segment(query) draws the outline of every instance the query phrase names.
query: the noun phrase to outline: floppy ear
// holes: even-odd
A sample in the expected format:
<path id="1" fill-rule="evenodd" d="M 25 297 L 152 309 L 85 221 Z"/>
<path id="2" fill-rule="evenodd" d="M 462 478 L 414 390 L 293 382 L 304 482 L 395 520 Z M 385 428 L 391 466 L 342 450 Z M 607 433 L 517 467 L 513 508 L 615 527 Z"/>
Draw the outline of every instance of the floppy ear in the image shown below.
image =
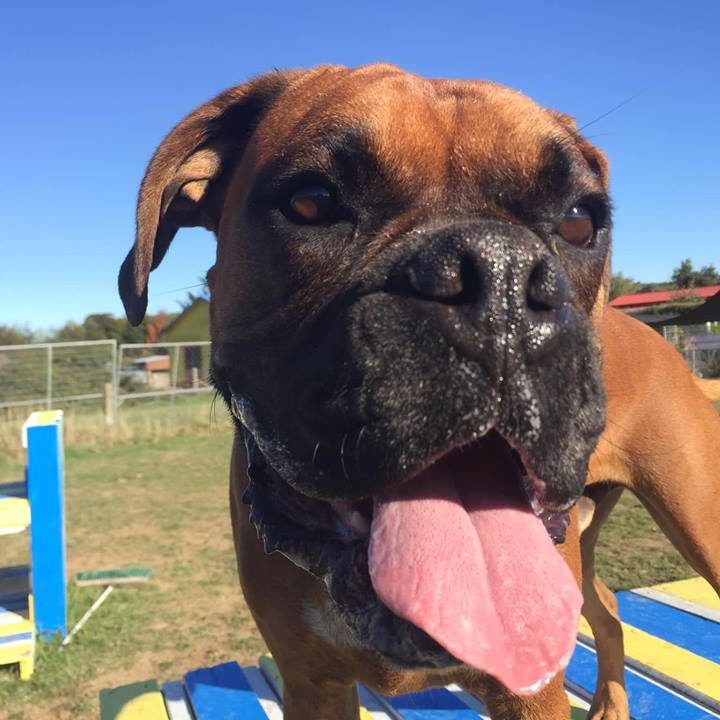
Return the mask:
<path id="1" fill-rule="evenodd" d="M 578 131 L 575 119 L 571 116 L 561 112 L 551 111 L 554 117 L 573 137 L 578 148 L 592 169 L 599 176 L 604 191 L 609 192 L 609 164 L 606 156 L 583 136 Z"/>
<path id="2" fill-rule="evenodd" d="M 272 73 L 226 91 L 194 111 L 179 123 L 160 144 L 149 164 L 140 189 L 137 206 L 135 243 L 121 266 L 118 281 L 119 290 L 129 322 L 136 326 L 142 321 L 147 307 L 148 274 L 160 264 L 178 228 L 200 226 L 215 232 L 218 226 L 224 189 L 232 169 L 239 159 L 252 132 L 264 113 L 297 73 Z"/>

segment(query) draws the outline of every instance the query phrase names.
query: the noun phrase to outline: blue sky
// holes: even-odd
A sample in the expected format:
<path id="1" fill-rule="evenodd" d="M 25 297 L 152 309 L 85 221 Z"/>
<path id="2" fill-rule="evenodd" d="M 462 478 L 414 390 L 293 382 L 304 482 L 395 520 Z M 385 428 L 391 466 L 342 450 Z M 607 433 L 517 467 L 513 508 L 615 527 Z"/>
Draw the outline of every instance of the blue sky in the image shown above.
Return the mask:
<path id="1" fill-rule="evenodd" d="M 720 264 L 720 242 L 717 220 L 720 198 L 720 41 L 720 4 L 716 0 L 565 2 L 559 0 L 347 3 L 337 2 L 142 1 L 104 2 L 8 0 L 0 11 L 0 149 L 3 169 L 0 186 L 0 322 L 46 328 L 96 312 L 123 312 L 114 287 L 117 270 L 132 241 L 136 192 L 147 161 L 166 131 L 183 115 L 224 88 L 272 68 L 305 67 L 328 62 L 355 65 L 386 60 L 427 76 L 490 79 L 518 88 L 545 105 L 572 114 L 583 125 L 634 94 L 632 102 L 586 129 L 587 134 L 610 158 L 616 215 L 614 269 L 646 281 L 666 279 L 682 258 L 690 257 L 696 265 Z M 177 310 L 177 302 L 214 261 L 214 238 L 203 230 L 180 231 L 164 263 L 151 277 L 149 310 Z"/>

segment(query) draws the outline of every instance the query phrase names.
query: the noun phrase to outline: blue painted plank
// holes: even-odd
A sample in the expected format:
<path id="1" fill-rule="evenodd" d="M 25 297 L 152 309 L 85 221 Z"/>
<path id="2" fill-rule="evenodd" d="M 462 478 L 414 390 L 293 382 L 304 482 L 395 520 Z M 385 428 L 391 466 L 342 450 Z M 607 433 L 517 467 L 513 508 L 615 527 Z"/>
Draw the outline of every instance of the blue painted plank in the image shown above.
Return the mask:
<path id="1" fill-rule="evenodd" d="M 619 592 L 617 596 L 621 620 L 635 627 L 714 662 L 720 663 L 720 624 L 630 592 Z"/>
<path id="2" fill-rule="evenodd" d="M 27 593 L 19 593 L 15 595 L 4 596 L 0 598 L 0 614 L 7 611 L 11 612 L 26 611 L 28 610 L 28 598 Z"/>
<path id="3" fill-rule="evenodd" d="M 718 716 L 647 680 L 638 674 L 626 669 L 625 676 L 632 720 L 715 720 Z M 566 672 L 566 679 L 592 696 L 595 688 L 597 672 L 597 663 L 595 651 L 578 644 Z"/>
<path id="4" fill-rule="evenodd" d="M 51 637 L 59 633 L 64 638 L 67 632 L 65 530 L 64 511 L 64 460 L 63 455 L 61 413 L 57 411 L 51 423 L 44 413 L 33 413 L 25 426 L 27 441 L 27 466 L 26 471 L 28 494 L 32 515 L 31 534 L 31 560 L 35 623 L 39 637 Z M 43 422 L 48 424 L 32 424 L 36 422 Z"/>
<path id="5" fill-rule="evenodd" d="M 185 674 L 184 681 L 197 720 L 267 720 L 267 716 L 260 704 L 256 695 L 244 674 L 236 662 L 229 662 L 214 667 L 198 669 Z"/>
<path id="6" fill-rule="evenodd" d="M 400 715 L 403 720 L 478 720 L 481 716 L 462 702 L 451 692 L 444 688 L 436 688 L 421 692 L 386 698 L 390 706 Z"/>
<path id="7" fill-rule="evenodd" d="M 0 645 L 7 644 L 14 642 L 23 641 L 32 641 L 32 632 L 23 632 L 4 636 L 0 636 Z"/>
<path id="8" fill-rule="evenodd" d="M 27 565 L 20 565 L 18 566 L 9 566 L 0 568 L 0 580 L 11 578 L 26 577 L 29 575 L 30 569 Z"/>
<path id="9" fill-rule="evenodd" d="M 16 497 L 27 497 L 27 487 L 25 481 L 18 481 L 16 482 L 6 483 L 0 484 L 0 494 Z"/>

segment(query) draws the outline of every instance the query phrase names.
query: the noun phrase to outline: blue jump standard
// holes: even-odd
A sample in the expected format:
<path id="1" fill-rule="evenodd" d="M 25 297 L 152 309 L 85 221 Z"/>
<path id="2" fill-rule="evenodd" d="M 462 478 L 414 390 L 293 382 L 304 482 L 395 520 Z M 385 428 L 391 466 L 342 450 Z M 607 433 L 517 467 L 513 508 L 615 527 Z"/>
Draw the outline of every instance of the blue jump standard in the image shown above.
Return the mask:
<path id="1" fill-rule="evenodd" d="M 38 635 L 51 637 L 59 633 L 63 638 L 67 633 L 66 616 L 65 567 L 64 486 L 64 461 L 61 426 L 59 422 L 48 424 L 27 426 L 27 464 L 26 471 L 27 485 L 32 513 L 31 536 L 32 558 L 32 582 L 36 631 Z"/>

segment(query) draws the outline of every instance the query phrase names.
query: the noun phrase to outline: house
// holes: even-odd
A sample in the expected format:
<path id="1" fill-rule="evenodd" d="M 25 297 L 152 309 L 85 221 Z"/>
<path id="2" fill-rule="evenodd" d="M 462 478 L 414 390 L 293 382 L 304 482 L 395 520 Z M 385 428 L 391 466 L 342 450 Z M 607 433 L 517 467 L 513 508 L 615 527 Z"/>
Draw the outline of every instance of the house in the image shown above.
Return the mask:
<path id="1" fill-rule="evenodd" d="M 703 305 L 706 301 L 720 293 L 720 285 L 712 285 L 703 287 L 646 292 L 619 296 L 610 301 L 610 305 L 627 313 L 640 320 L 652 325 L 665 324 L 686 324 L 674 322 L 688 311 Z"/>
<path id="2" fill-rule="evenodd" d="M 161 330 L 159 342 L 164 343 L 189 343 L 180 347 L 178 359 L 179 366 L 177 370 L 178 385 L 188 388 L 204 386 L 209 370 L 209 345 L 199 343 L 209 343 L 210 335 L 209 302 L 203 298 L 195 298 L 190 305 L 186 308 Z"/>
<path id="3" fill-rule="evenodd" d="M 121 377 L 126 377 L 136 382 L 141 383 L 152 389 L 166 389 L 170 387 L 170 357 L 167 355 L 151 355 L 133 360 L 129 367 L 121 371 Z"/>

